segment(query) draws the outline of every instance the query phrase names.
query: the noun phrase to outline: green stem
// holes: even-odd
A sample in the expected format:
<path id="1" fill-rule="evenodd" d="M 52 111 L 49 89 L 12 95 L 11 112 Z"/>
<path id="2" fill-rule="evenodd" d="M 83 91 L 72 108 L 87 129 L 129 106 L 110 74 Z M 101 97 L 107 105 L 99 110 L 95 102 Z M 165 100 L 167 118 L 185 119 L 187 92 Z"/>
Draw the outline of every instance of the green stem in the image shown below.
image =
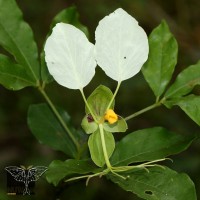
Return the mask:
<path id="1" fill-rule="evenodd" d="M 99 124 L 99 127 L 101 139 L 102 146 L 104 157 L 107 167 L 112 171 L 112 166 L 111 166 L 107 152 L 107 148 L 106 147 L 104 134 L 103 125 L 101 124 Z"/>
<path id="2" fill-rule="evenodd" d="M 86 183 L 86 187 L 88 184 L 90 179 L 94 177 L 99 176 L 100 178 L 104 175 L 106 175 L 109 171 L 109 170 L 107 169 L 103 170 L 103 171 L 92 174 L 79 176 L 77 177 L 70 178 L 64 181 L 66 182 L 75 181 L 73 180 L 78 180 L 82 179 L 87 178 Z"/>
<path id="3" fill-rule="evenodd" d="M 156 99 L 156 103 L 158 103 L 160 98 L 160 96 L 157 96 Z"/>
<path id="4" fill-rule="evenodd" d="M 154 104 L 147 107 L 135 113 L 134 113 L 124 119 L 127 121 L 133 118 L 146 112 L 160 106 L 161 104 L 161 102 L 156 102 L 158 103 L 154 103 Z"/>
<path id="5" fill-rule="evenodd" d="M 87 107 L 95 122 L 98 123 L 97 119 L 96 118 L 89 105 L 84 94 L 83 89 L 80 89 L 81 94 L 85 103 L 85 104 Z"/>
<path id="6" fill-rule="evenodd" d="M 113 102 L 117 94 L 121 84 L 121 82 L 118 82 L 116 89 L 112 98 L 108 105 L 106 110 L 108 110 Z"/>
<path id="7" fill-rule="evenodd" d="M 46 93 L 43 88 L 39 87 L 39 90 L 45 99 L 52 110 L 53 112 L 56 116 L 60 123 L 68 134 L 71 139 L 76 147 L 78 152 L 79 152 L 80 148 L 80 146 L 78 142 L 71 131 L 67 125 L 64 121 L 59 113 L 50 99 Z"/>

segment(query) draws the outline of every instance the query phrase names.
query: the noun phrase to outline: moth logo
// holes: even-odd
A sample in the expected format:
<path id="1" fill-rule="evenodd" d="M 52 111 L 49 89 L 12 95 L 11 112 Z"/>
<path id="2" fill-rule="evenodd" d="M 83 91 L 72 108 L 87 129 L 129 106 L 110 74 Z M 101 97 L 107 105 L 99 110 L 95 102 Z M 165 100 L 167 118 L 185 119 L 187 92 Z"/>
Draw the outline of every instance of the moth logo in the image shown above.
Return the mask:
<path id="1" fill-rule="evenodd" d="M 4 169 L 7 171 L 7 194 L 14 195 L 20 195 L 18 194 L 29 195 L 34 193 L 30 190 L 30 188 L 32 189 L 35 185 L 35 183 L 39 178 L 48 168 L 43 166 L 35 166 L 37 167 L 30 166 L 27 168 L 26 168 L 23 166 L 18 167 L 16 166 L 9 166 Z"/>

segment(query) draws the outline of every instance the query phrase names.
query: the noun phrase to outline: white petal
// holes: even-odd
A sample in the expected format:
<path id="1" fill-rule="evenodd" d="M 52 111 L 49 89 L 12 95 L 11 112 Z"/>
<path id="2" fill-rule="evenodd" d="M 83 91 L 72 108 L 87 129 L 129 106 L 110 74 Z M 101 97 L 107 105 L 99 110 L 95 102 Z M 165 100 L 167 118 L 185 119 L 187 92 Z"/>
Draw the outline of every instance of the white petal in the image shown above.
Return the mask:
<path id="1" fill-rule="evenodd" d="M 148 57 L 149 48 L 148 43 L 148 39 L 146 34 L 144 30 L 139 26 L 137 21 L 131 16 L 122 9 L 120 8 L 114 12 L 104 18 L 100 21 L 95 33 L 96 41 L 95 47 L 97 63 L 105 72 L 108 76 L 117 81 L 122 81 L 130 78 L 139 72 L 142 66 Z"/>
<path id="2" fill-rule="evenodd" d="M 86 37 L 83 32 L 71 25 L 62 23 L 58 23 L 53 29 L 52 33 L 47 40 L 44 48 L 45 52 L 45 59 L 47 63 L 48 69 L 50 73 L 59 84 L 68 88 L 73 89 L 81 89 L 87 85 L 91 80 L 94 77 L 96 64 L 94 53 L 94 45 L 88 41 Z"/>

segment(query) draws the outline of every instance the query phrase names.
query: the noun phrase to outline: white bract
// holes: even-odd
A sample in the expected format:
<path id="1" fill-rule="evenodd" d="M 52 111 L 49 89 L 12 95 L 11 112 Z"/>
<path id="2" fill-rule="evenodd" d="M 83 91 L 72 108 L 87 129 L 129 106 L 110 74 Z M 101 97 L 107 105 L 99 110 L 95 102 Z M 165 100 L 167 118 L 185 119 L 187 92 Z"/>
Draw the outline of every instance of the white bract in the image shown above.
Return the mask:
<path id="1" fill-rule="evenodd" d="M 71 89 L 81 89 L 87 85 L 91 80 L 95 73 L 96 62 L 105 72 L 111 78 L 119 82 L 130 78 L 139 72 L 142 66 L 148 57 L 149 48 L 147 35 L 135 19 L 123 10 L 120 8 L 104 18 L 100 21 L 95 33 L 96 42 L 95 46 L 89 42 L 83 32 L 71 25 L 62 23 L 58 23 L 53 29 L 52 33 L 47 40 L 45 46 L 45 58 L 49 72 L 59 84 Z"/>
<path id="2" fill-rule="evenodd" d="M 107 16 L 100 21 L 95 33 L 96 40 L 95 49 L 97 63 L 105 72 L 109 77 L 119 82 L 128 79 L 132 77 L 140 71 L 143 64 L 144 64 L 148 57 L 149 48 L 148 43 L 148 39 L 146 34 L 144 30 L 139 26 L 137 21 L 131 16 L 126 12 L 123 9 L 119 8 L 108 16 Z"/>
<path id="3" fill-rule="evenodd" d="M 87 85 L 91 80 L 94 77 L 96 64 L 94 53 L 94 45 L 88 41 L 84 33 L 75 27 L 71 25 L 62 23 L 58 23 L 53 29 L 52 33 L 47 40 L 44 48 L 45 52 L 45 58 L 49 72 L 59 84 L 68 88 L 73 89 L 81 89 Z"/>

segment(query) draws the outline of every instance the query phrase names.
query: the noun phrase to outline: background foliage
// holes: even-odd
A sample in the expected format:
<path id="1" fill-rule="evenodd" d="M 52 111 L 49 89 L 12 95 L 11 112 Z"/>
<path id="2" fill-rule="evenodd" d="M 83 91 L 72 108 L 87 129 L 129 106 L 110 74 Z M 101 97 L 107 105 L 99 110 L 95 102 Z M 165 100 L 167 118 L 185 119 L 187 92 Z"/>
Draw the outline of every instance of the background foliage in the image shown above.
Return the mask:
<path id="1" fill-rule="evenodd" d="M 78 9 L 82 23 L 89 27 L 90 35 L 90 40 L 94 42 L 94 31 L 99 20 L 116 8 L 121 7 L 136 18 L 148 33 L 160 23 L 162 19 L 165 19 L 169 25 L 179 44 L 179 52 L 178 65 L 175 70 L 175 75 L 187 66 L 196 63 L 200 56 L 200 25 L 199 20 L 200 16 L 199 9 L 200 3 L 198 0 L 184 1 L 177 0 L 171 1 L 124 0 L 90 0 L 80 1 L 54 0 L 50 1 L 46 0 L 41 1 L 39 0 L 16 0 L 23 12 L 25 20 L 29 23 L 34 32 L 36 41 L 41 49 L 49 28 L 52 18 L 61 10 L 71 5 L 76 5 Z M 0 85 L 0 174 L 1 178 L 0 193 L 0 197 L 4 194 L 6 183 L 4 167 L 10 165 L 48 165 L 54 159 L 59 159 L 63 160 L 66 158 L 63 153 L 55 151 L 44 145 L 39 144 L 28 128 L 27 123 L 27 112 L 30 104 L 45 102 L 36 90 L 29 88 L 16 92 L 8 91 Z M 106 199 L 110 198 L 121 199 L 138 199 L 132 195 L 123 191 L 119 187 L 103 179 L 92 179 L 93 184 L 89 184 L 89 187 L 85 187 L 85 181 L 67 185 L 61 185 L 57 189 L 50 185 L 42 179 L 36 183 L 37 196 L 31 196 L 31 198 L 44 199 L 48 193 L 52 200 L 57 198 L 62 199 L 66 197 L 69 199 Z M 185 135 L 189 135 L 199 133 L 199 127 L 182 112 L 178 107 L 168 110 L 162 106 L 128 122 L 130 130 L 134 130 L 156 126 L 164 126 L 170 130 Z M 151 104 L 154 100 L 154 96 L 140 73 L 132 79 L 125 81 L 122 85 L 116 100 L 116 111 L 126 116 Z M 69 90 L 61 87 L 55 83 L 49 84 L 47 90 L 55 104 L 67 110 L 73 120 L 73 124 L 78 128 L 84 115 L 84 105 L 82 100 L 78 91 Z M 198 195 L 200 198 L 200 160 L 199 156 L 200 148 L 200 143 L 198 139 L 187 151 L 174 157 L 174 164 L 166 163 L 169 167 L 180 172 L 186 172 L 195 183 Z M 110 79 L 98 68 L 96 76 L 86 88 L 86 95 L 90 94 L 101 82 L 114 90 L 115 86 L 115 82 Z M 199 95 L 200 91 L 200 87 L 195 87 L 194 92 Z M 0 199 L 10 199 L 6 195 Z M 143 98 L 144 94 L 149 98 Z"/>

